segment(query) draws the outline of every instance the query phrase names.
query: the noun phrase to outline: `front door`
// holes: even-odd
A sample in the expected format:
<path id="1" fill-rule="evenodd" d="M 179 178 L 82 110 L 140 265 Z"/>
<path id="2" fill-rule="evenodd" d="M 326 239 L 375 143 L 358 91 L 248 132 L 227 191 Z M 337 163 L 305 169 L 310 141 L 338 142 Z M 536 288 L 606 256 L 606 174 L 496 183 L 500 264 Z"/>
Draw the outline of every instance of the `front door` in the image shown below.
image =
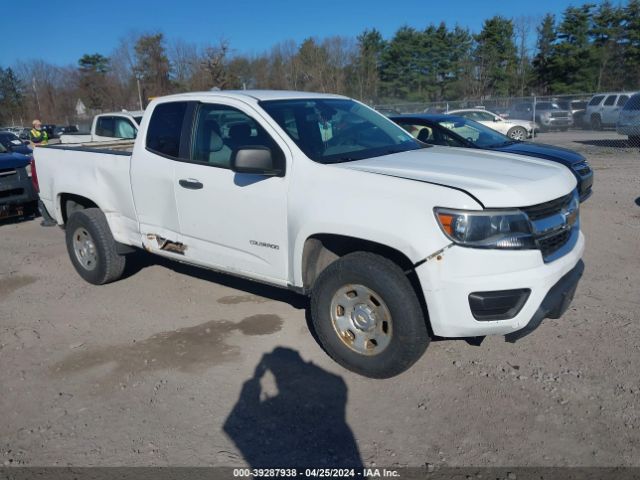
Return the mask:
<path id="1" fill-rule="evenodd" d="M 191 261 L 278 283 L 285 284 L 287 279 L 287 175 L 281 177 L 234 173 L 230 168 L 231 157 L 240 147 L 261 146 L 270 148 L 274 157 L 285 164 L 290 154 L 285 144 L 266 123 L 262 127 L 256 114 L 240 101 L 226 100 L 227 105 L 203 103 L 197 107 L 190 145 L 190 158 L 188 162 L 176 162 L 174 183 L 185 257 Z"/>

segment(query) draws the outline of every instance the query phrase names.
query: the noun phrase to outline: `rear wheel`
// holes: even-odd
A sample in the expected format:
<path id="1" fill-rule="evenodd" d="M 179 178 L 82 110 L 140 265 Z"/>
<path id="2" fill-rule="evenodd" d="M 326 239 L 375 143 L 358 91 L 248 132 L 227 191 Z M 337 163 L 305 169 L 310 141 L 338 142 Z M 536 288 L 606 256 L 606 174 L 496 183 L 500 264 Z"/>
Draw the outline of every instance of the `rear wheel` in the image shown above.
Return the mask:
<path id="1" fill-rule="evenodd" d="M 69 256 L 76 270 L 85 281 L 97 285 L 102 285 L 119 279 L 124 271 L 126 260 L 125 256 L 117 254 L 116 243 L 111 233 L 105 216 L 98 208 L 91 208 L 77 211 L 71 215 L 66 226 L 66 243 Z"/>
<path id="2" fill-rule="evenodd" d="M 601 119 L 599 115 L 592 115 L 590 122 L 590 123 L 592 130 L 602 130 L 602 124 Z"/>
<path id="3" fill-rule="evenodd" d="M 513 140 L 522 141 L 526 140 L 527 136 L 527 132 L 525 128 L 518 126 L 514 127 L 513 127 L 507 132 L 507 136 Z"/>
<path id="4" fill-rule="evenodd" d="M 328 266 L 314 283 L 311 305 L 312 321 L 320 342 L 329 355 L 343 367 L 365 376 L 373 378 L 387 378 L 397 375 L 406 370 L 420 358 L 429 342 L 425 317 L 415 291 L 405 274 L 396 264 L 381 256 L 365 252 L 357 252 L 345 256 Z"/>

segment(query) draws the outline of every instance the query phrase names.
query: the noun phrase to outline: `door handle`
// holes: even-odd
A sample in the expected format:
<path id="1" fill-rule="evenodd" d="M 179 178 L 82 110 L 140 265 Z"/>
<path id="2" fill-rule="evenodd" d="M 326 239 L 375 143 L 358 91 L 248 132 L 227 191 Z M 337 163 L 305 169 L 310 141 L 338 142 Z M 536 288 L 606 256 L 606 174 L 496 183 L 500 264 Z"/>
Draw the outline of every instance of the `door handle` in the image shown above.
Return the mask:
<path id="1" fill-rule="evenodd" d="M 201 189 L 203 188 L 203 184 L 199 181 L 195 179 L 180 179 L 179 182 L 180 186 L 187 189 L 196 190 Z"/>

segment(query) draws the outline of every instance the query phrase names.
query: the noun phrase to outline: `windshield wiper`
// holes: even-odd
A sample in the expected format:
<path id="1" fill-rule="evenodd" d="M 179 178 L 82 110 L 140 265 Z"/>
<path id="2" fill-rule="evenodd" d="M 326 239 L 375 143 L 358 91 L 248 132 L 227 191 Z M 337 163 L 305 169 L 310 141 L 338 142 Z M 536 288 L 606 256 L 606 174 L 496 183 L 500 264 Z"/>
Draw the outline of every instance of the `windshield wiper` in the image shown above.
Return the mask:
<path id="1" fill-rule="evenodd" d="M 510 145 L 517 143 L 521 143 L 519 141 L 515 140 L 511 140 L 500 143 L 491 145 L 489 148 L 495 148 L 502 147 Z"/>

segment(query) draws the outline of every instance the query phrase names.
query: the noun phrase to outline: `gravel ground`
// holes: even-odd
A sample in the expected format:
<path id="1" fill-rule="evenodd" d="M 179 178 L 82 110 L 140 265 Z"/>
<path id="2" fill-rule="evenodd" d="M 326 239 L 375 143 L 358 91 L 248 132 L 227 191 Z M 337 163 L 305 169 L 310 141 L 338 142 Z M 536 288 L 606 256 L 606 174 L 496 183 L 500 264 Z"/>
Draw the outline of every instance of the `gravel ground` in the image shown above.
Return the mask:
<path id="1" fill-rule="evenodd" d="M 375 466 L 640 466 L 640 294 L 640 154 L 611 132 L 542 133 L 537 140 L 577 149 L 587 154 L 596 172 L 595 194 L 582 208 L 582 226 L 587 239 L 586 270 L 571 309 L 560 320 L 546 320 L 537 331 L 516 344 L 505 343 L 503 337 L 488 337 L 480 347 L 458 340 L 433 341 L 423 358 L 404 375 L 378 382 L 357 376 L 332 363 L 309 334 L 304 297 L 140 254 L 124 280 L 99 288 L 86 283 L 71 269 L 60 228 L 40 228 L 39 221 L 3 222 L 0 231 L 0 465 L 270 465 L 283 466 L 293 462 L 332 466 L 343 464 Z"/>

